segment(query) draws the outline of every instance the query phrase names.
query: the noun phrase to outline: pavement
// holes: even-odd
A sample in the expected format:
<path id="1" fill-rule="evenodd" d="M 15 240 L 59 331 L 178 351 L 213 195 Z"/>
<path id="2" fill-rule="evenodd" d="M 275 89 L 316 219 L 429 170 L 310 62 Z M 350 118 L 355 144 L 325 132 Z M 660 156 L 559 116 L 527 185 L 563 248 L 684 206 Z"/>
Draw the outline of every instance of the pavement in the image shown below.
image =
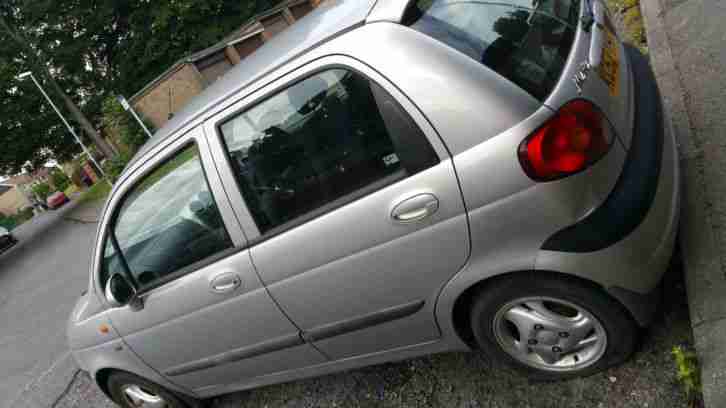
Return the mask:
<path id="1" fill-rule="evenodd" d="M 726 408 L 726 238 L 726 160 L 726 122 L 722 119 L 726 108 L 726 2 L 722 0 L 641 0 L 650 56 L 665 105 L 667 118 L 679 141 L 684 183 L 683 207 L 680 237 L 695 345 L 701 363 L 704 403 L 707 408 Z"/>

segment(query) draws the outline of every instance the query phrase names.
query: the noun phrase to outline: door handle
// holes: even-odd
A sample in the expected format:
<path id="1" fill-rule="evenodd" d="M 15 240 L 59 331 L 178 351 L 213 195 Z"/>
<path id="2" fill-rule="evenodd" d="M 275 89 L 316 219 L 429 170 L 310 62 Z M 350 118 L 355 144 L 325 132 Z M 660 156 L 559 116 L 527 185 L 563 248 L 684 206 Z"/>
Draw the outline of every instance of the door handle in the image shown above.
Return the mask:
<path id="1" fill-rule="evenodd" d="M 211 291 L 217 293 L 227 293 L 235 290 L 241 286 L 242 282 L 241 278 L 235 273 L 223 273 L 213 278 L 210 284 Z"/>
<path id="2" fill-rule="evenodd" d="M 439 200 L 433 194 L 427 193 L 419 194 L 404 200 L 395 206 L 394 207 L 391 213 L 391 218 L 398 223 L 409 223 L 422 220 L 434 214 L 439 209 Z"/>

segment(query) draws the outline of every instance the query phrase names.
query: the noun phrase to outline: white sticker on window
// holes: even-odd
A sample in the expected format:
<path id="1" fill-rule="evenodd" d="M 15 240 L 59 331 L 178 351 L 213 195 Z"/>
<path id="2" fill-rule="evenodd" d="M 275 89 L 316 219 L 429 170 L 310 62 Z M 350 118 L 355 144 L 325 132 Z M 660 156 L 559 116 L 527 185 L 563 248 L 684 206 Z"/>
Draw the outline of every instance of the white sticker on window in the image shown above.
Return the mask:
<path id="1" fill-rule="evenodd" d="M 390 166 L 395 164 L 399 162 L 400 161 L 396 154 L 394 153 L 393 153 L 383 157 L 383 161 L 386 166 Z"/>

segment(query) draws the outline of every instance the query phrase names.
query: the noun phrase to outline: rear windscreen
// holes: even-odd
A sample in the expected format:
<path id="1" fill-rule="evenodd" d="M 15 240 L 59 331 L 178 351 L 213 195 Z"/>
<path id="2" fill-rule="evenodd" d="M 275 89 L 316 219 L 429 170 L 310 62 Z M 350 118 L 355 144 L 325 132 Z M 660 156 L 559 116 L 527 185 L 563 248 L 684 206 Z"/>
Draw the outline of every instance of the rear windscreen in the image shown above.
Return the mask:
<path id="1" fill-rule="evenodd" d="M 403 22 L 414 29 L 438 40 L 479 62 L 516 84 L 542 102 L 553 89 L 562 73 L 574 39 L 579 13 L 579 0 L 486 1 L 464 0 L 417 0 L 409 7 Z"/>

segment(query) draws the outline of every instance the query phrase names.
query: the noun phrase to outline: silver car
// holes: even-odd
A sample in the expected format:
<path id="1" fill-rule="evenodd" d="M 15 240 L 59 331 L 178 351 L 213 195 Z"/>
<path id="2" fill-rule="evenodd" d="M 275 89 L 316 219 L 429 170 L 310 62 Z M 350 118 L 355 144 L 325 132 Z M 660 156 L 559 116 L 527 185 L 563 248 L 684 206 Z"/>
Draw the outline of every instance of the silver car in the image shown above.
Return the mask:
<path id="1" fill-rule="evenodd" d="M 75 359 L 113 400 L 124 406 L 188 406 L 211 396 L 432 353 L 480 349 L 538 379 L 560 379 L 589 375 L 626 359 L 636 347 L 638 328 L 651 322 L 660 281 L 673 251 L 679 211 L 679 172 L 674 137 L 663 129 L 659 94 L 646 60 L 635 50 L 620 43 L 601 0 L 510 0 L 498 3 L 454 0 L 329 1 L 255 53 L 195 99 L 151 139 L 128 166 L 113 189 L 100 221 L 87 290 L 70 317 L 67 336 Z"/>

